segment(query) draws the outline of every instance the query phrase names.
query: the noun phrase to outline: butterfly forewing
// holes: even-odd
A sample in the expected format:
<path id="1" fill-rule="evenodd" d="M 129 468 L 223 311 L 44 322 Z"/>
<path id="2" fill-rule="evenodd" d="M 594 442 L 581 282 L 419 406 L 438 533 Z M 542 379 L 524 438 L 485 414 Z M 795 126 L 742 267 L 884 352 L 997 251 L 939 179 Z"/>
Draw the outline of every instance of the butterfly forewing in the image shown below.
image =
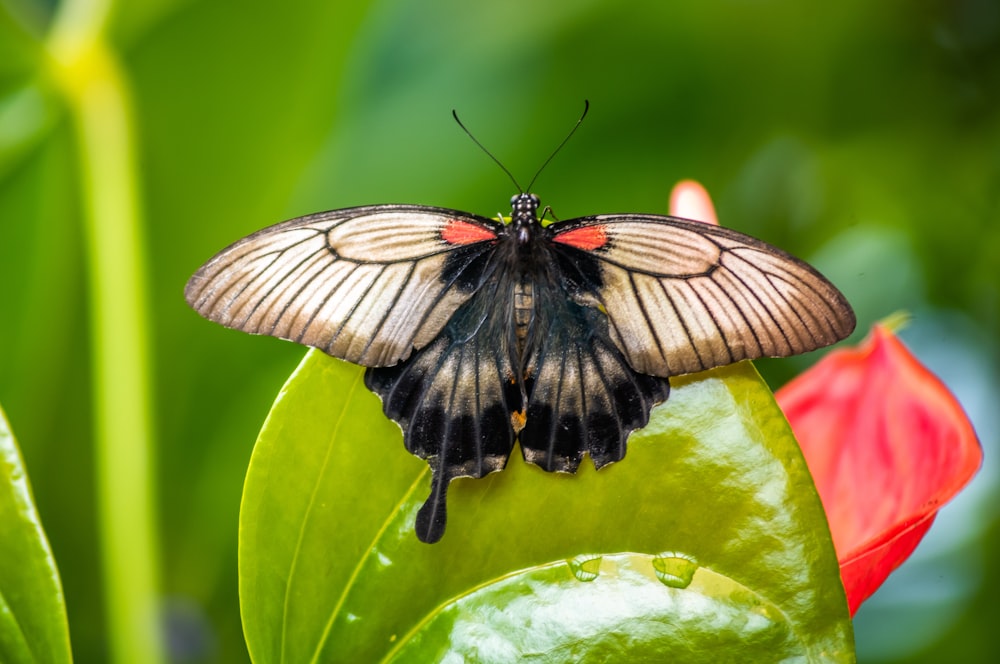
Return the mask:
<path id="1" fill-rule="evenodd" d="M 852 310 L 838 290 L 809 265 L 768 244 L 735 231 L 693 221 L 654 215 L 606 215 L 569 220 L 549 227 L 553 234 L 553 246 L 572 262 L 584 252 L 598 262 L 598 278 L 592 278 L 579 297 L 595 296 L 607 313 L 614 340 L 635 370 L 658 377 L 694 372 L 746 359 L 788 356 L 823 347 L 844 338 L 853 330 L 855 322 Z M 603 242 L 585 242 L 580 238 L 603 238 Z"/>
<path id="2" fill-rule="evenodd" d="M 459 306 L 478 288 L 481 272 L 478 260 L 491 249 L 501 226 L 495 221 L 446 209 L 420 206 L 370 206 L 309 215 L 267 228 L 238 242 L 218 254 L 191 278 L 184 294 L 193 308 L 208 319 L 242 331 L 279 337 L 318 348 L 333 356 L 367 366 L 392 366 L 435 338 Z"/>

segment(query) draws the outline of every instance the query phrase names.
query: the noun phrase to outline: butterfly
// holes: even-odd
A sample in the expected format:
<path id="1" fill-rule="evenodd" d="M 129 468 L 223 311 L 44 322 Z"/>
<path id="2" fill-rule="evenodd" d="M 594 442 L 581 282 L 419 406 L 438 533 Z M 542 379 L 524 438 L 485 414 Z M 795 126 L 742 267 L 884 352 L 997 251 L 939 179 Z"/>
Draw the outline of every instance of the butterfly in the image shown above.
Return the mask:
<path id="1" fill-rule="evenodd" d="M 413 205 L 375 205 L 315 213 L 265 228 L 222 250 L 191 277 L 184 292 L 188 303 L 204 317 L 233 329 L 291 340 L 367 368 L 365 384 L 381 398 L 385 414 L 401 426 L 407 450 L 428 462 L 432 471 L 431 492 L 415 519 L 416 536 L 428 543 L 440 540 L 446 528 L 446 489 L 455 477 L 480 477 L 504 468 L 516 441 L 525 460 L 549 471 L 573 473 L 587 454 L 598 469 L 625 457 L 628 434 L 646 425 L 651 408 L 669 397 L 669 378 L 759 357 L 784 357 L 839 342 L 854 330 L 855 316 L 844 296 L 812 267 L 776 247 L 733 230 L 674 217 L 645 214 L 596 215 L 543 224 L 539 216 L 540 199 L 530 192 L 512 196 L 509 223 L 447 208 Z"/>

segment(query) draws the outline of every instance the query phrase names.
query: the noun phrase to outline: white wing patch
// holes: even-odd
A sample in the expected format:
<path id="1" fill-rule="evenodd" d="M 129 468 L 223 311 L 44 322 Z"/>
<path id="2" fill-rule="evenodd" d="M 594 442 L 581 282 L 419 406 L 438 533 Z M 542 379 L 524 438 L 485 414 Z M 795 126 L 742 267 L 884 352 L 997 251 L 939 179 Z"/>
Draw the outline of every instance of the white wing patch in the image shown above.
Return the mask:
<path id="1" fill-rule="evenodd" d="M 448 249 L 441 241 L 441 231 L 454 216 L 422 214 L 415 220 L 413 212 L 401 211 L 378 211 L 352 217 L 349 222 L 334 225 L 327 233 L 329 244 L 341 258 L 361 262 L 395 262 L 416 259 Z"/>

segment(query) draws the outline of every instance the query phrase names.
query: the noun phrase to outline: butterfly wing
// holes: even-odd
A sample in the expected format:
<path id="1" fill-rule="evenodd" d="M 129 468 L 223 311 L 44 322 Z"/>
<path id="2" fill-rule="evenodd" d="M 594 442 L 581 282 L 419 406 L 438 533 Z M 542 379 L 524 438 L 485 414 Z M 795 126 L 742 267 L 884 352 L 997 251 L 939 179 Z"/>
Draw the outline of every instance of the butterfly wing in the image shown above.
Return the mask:
<path id="1" fill-rule="evenodd" d="M 608 320 L 598 309 L 582 305 L 570 299 L 562 289 L 542 281 L 535 288 L 535 323 L 538 330 L 526 366 L 528 401 L 525 424 L 518 437 L 524 459 L 549 471 L 576 472 L 585 452 L 590 455 L 596 469 L 625 457 L 627 438 L 631 432 L 647 424 L 650 410 L 656 403 L 666 400 L 669 393 L 669 380 L 640 373 L 632 369 L 611 338 Z"/>
<path id="2" fill-rule="evenodd" d="M 729 229 L 683 219 L 652 215 L 602 215 L 565 221 L 547 227 L 566 288 L 578 302 L 602 308 L 607 314 L 613 339 L 633 368 L 644 374 L 663 377 L 695 372 L 748 359 L 789 356 L 829 345 L 849 335 L 855 327 L 855 315 L 843 295 L 810 265 L 764 242 Z"/>
<path id="3" fill-rule="evenodd" d="M 505 467 L 514 443 L 515 432 L 510 414 L 524 409 L 506 317 L 504 278 L 508 271 L 491 266 L 486 269 L 490 277 L 470 300 L 461 306 L 437 337 L 407 360 L 393 367 L 370 368 L 365 374 L 366 385 L 381 397 L 385 414 L 401 425 L 407 450 L 430 463 L 433 474 L 431 494 L 418 514 L 415 526 L 419 538 L 425 542 L 435 542 L 443 535 L 446 519 L 446 491 L 451 480 L 458 477 L 480 477 Z"/>
<path id="4" fill-rule="evenodd" d="M 188 302 L 200 315 L 228 327 L 256 334 L 265 334 L 316 347 L 333 356 L 369 367 L 394 365 L 436 338 L 456 309 L 468 300 L 482 283 L 482 272 L 502 226 L 496 221 L 448 209 L 421 206 L 381 205 L 331 211 L 305 216 L 269 227 L 238 241 L 215 256 L 190 279 L 184 292 Z"/>

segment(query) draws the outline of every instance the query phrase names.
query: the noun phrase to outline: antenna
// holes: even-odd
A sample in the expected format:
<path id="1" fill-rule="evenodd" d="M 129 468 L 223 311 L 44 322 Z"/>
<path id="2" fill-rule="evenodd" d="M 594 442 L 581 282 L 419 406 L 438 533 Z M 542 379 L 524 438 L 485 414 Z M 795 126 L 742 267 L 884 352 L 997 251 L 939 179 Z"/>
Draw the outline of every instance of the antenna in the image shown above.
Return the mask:
<path id="1" fill-rule="evenodd" d="M 457 111 L 453 109 L 452 113 L 455 120 L 460 127 L 479 148 L 485 153 L 504 171 L 520 193 L 526 193 L 530 190 L 537 178 L 543 170 L 569 140 L 578 128 L 586 116 L 589 110 L 589 101 L 585 99 L 585 106 L 582 114 L 568 134 L 545 161 L 535 174 L 530 182 L 527 190 L 523 189 L 518 183 L 510 171 L 466 128 L 457 115 Z"/>
<path id="2" fill-rule="evenodd" d="M 509 170 L 487 149 L 482 144 L 465 126 L 458 117 L 457 111 L 453 109 L 453 116 L 455 120 L 461 128 L 480 149 L 484 152 L 506 173 L 520 193 L 524 193 L 524 190 L 520 186 Z"/>
<path id="3" fill-rule="evenodd" d="M 569 140 L 578 128 L 586 116 L 589 110 L 589 101 L 585 99 L 585 106 L 582 114 L 573 127 L 564 139 L 550 155 L 538 170 L 529 183 L 528 190 L 530 191 L 535 181 L 542 171 Z"/>

